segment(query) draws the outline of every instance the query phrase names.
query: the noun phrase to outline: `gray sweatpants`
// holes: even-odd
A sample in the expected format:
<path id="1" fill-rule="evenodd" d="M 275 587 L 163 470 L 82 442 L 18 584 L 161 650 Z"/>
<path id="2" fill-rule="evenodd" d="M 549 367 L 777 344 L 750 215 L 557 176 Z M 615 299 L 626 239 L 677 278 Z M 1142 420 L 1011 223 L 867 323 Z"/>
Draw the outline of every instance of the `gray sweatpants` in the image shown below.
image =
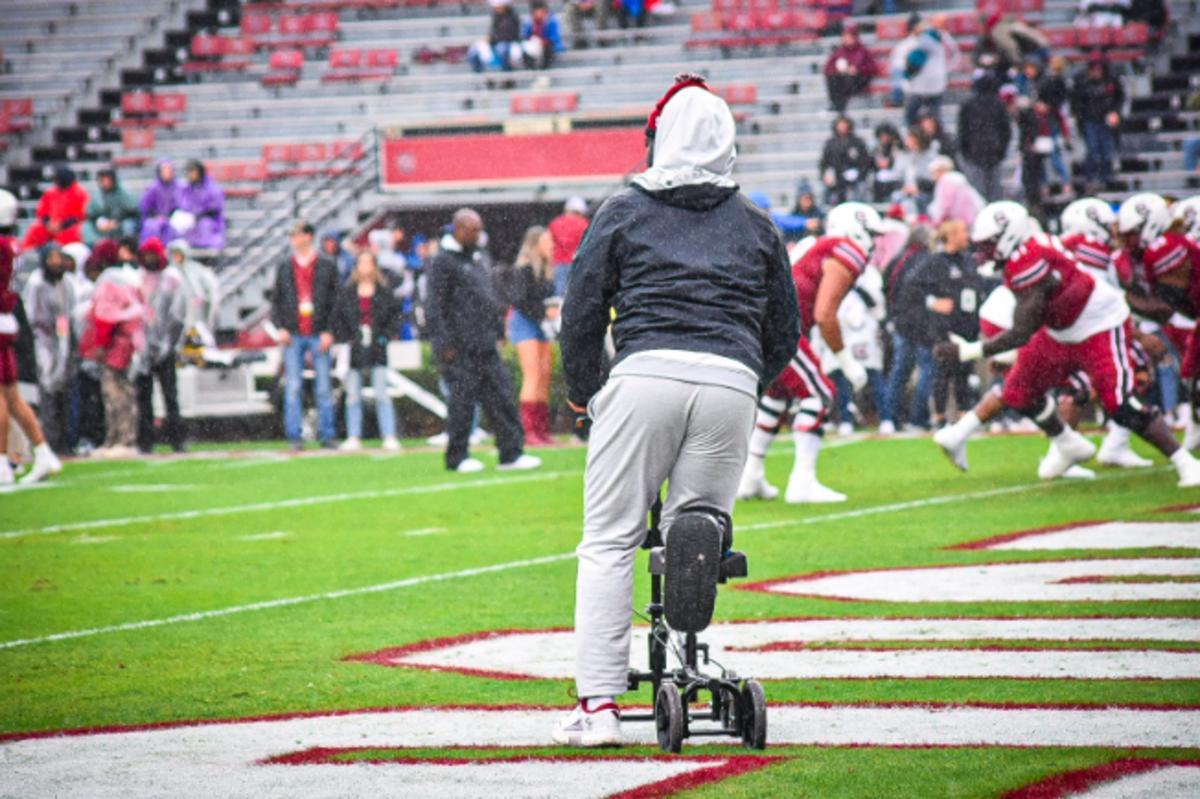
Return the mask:
<path id="1" fill-rule="evenodd" d="M 578 569 L 575 626 L 577 646 L 576 683 L 578 697 L 616 696 L 626 692 L 630 645 L 634 561 L 646 532 L 648 512 L 663 482 L 670 479 L 662 517 L 664 531 L 680 509 L 695 503 L 731 512 L 744 463 L 757 404 L 752 396 L 729 388 L 654 377 L 613 376 L 589 406 L 594 423 L 589 440 L 585 485 L 583 538 L 577 549 Z"/>

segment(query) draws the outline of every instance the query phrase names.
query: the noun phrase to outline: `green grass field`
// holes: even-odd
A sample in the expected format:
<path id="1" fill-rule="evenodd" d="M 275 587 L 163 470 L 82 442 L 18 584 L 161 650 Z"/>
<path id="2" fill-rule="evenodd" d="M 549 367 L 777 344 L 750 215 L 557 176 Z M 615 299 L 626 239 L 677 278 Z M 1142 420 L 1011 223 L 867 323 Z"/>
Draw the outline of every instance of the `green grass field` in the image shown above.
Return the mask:
<path id="1" fill-rule="evenodd" d="M 126 463 L 73 463 L 47 487 L 0 495 L 0 733 L 413 705 L 571 705 L 567 680 L 511 681 L 345 661 L 347 656 L 431 639 L 491 630 L 569 627 L 572 623 L 575 564 L 570 555 L 580 535 L 584 449 L 567 447 L 539 451 L 545 467 L 529 474 L 448 475 L 437 452 L 288 458 L 263 453 Z M 974 440 L 968 476 L 952 470 L 928 439 L 831 441 L 819 464 L 824 483 L 850 494 L 846 505 L 794 507 L 781 503 L 740 503 L 734 514 L 738 548 L 749 554 L 752 581 L 822 571 L 1063 559 L 1064 553 L 943 549 L 973 539 L 1086 520 L 1187 520 L 1195 515 L 1159 509 L 1200 500 L 1200 490 L 1180 491 L 1167 467 L 1121 472 L 1099 467 L 1097 481 L 1038 483 L 1035 472 L 1045 440 L 1020 436 Z M 781 759 L 759 770 L 690 791 L 694 796 L 995 797 L 1053 774 L 1134 756 L 1200 760 L 1196 749 L 781 747 L 767 749 Z M 767 683 L 771 703 L 961 703 L 1061 705 L 1200 705 L 1197 679 L 798 679 Z M 724 589 L 717 605 L 719 619 L 795 617 L 973 617 L 1200 616 L 1197 601 L 892 603 L 839 601 Z M 782 486 L 790 466 L 791 448 L 779 445 L 768 461 L 769 477 Z M 728 753 L 729 745 L 687 745 L 684 754 Z M 1116 557 L 1163 557 L 1163 550 L 1133 549 Z M 1160 649 L 1193 652 L 1200 644 L 1165 642 Z M 3 763 L 6 744 L 0 744 L 0 795 L 6 795 Z M 635 606 L 647 595 L 641 564 Z"/>

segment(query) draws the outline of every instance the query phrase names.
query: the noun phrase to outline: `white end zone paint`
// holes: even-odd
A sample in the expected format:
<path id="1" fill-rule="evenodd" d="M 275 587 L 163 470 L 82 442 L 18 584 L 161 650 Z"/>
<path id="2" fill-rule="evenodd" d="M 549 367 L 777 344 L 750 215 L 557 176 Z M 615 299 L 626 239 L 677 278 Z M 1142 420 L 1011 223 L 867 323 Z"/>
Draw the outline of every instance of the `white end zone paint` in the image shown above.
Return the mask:
<path id="1" fill-rule="evenodd" d="M 1167 766 L 1147 773 L 1123 777 L 1103 785 L 1072 795 L 1078 799 L 1129 799 L 1133 797 L 1144 797 L 1158 799 L 1192 798 L 1200 796 L 1200 768 L 1184 766 Z"/>
<path id="2" fill-rule="evenodd" d="M 767 680 L 897 678 L 1158 679 L 1200 679 L 1200 652 L 1096 649 L 950 649 L 904 648 L 901 642 L 974 641 L 1161 641 L 1200 642 L 1200 624 L 1192 618 L 1087 618 L 1071 619 L 822 619 L 713 624 L 703 636 L 715 659 L 740 673 Z M 574 634 L 569 630 L 504 631 L 424 643 L 354 656 L 349 660 L 386 665 L 475 674 L 512 679 L 570 679 L 574 674 Z M 643 668 L 648 628 L 636 627 L 631 652 L 632 665 Z M 892 641 L 897 648 L 807 648 L 812 644 L 863 644 Z"/>
<path id="3" fill-rule="evenodd" d="M 1176 600 L 1200 601 L 1200 583 L 1177 582 L 1131 583 L 1103 582 L 1111 578 L 1150 576 L 1167 577 L 1200 575 L 1200 558 L 1145 558 L 1061 560 L 1016 563 L 918 567 L 814 574 L 739 586 L 739 590 L 758 590 L 777 594 L 859 601 L 914 602 L 1060 602 Z"/>
<path id="4" fill-rule="evenodd" d="M 950 549 L 974 549 L 1006 551 L 1147 549 L 1151 548 L 1200 549 L 1200 523 L 1168 521 L 1114 521 L 1090 523 L 1010 534 L 956 546 Z"/>
<path id="5" fill-rule="evenodd" d="M 162 796 L 289 797 L 392 796 L 411 779 L 419 780 L 422 791 L 405 795 L 465 797 L 464 786 L 475 789 L 468 795 L 598 797 L 679 775 L 696 765 L 685 758 L 642 761 L 587 775 L 578 761 L 486 764 L 442 769 L 416 763 L 337 765 L 292 765 L 263 763 L 316 748 L 508 747 L 547 746 L 551 726 L 563 709 L 413 709 L 215 723 L 29 738 L 0 743 L 0 772 L 4 794 L 23 797 L 79 797 L 89 799 L 137 799 Z M 1200 710 L 1093 709 L 885 706 L 778 706 L 770 707 L 770 742 L 820 746 L 1003 746 L 1200 747 Z M 653 727 L 645 723 L 625 725 L 627 737 L 641 745 L 653 742 Z M 502 788 L 478 790 L 478 779 Z M 729 745 L 740 753 L 740 741 Z"/>

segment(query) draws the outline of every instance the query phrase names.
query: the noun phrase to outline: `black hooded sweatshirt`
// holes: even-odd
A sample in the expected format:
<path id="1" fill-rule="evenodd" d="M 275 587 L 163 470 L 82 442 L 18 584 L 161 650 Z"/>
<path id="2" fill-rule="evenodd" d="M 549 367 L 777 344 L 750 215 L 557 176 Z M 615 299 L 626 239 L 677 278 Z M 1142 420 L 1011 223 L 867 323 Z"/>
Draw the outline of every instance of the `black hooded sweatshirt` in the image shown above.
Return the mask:
<path id="1" fill-rule="evenodd" d="M 788 364 L 800 337 L 798 306 L 787 253 L 772 220 L 734 187 L 703 184 L 651 191 L 635 185 L 611 197 L 596 213 L 577 252 L 566 293 L 560 339 L 569 400 L 582 407 L 603 386 L 603 335 L 611 320 L 616 353 L 614 365 L 634 353 L 664 349 L 716 354 L 740 362 L 759 376 L 761 390 Z"/>

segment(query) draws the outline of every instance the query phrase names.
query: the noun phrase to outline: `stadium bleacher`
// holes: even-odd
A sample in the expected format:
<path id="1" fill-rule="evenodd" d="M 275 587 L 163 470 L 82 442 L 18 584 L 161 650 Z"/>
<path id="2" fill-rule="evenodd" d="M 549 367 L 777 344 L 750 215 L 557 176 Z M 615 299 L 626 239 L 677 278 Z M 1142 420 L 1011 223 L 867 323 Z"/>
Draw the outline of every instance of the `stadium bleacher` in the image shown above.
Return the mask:
<path id="1" fill-rule="evenodd" d="M 327 161 L 371 130 L 441 124 L 466 126 L 553 115 L 642 116 L 672 73 L 704 70 L 736 109 L 741 128 L 737 177 L 746 188 L 765 191 L 775 204 L 790 204 L 799 178 L 811 177 L 831 121 L 821 68 L 847 4 L 753 0 L 686 0 L 674 15 L 641 28 L 594 34 L 595 47 L 564 52 L 552 71 L 494 75 L 475 75 L 459 62 L 467 46 L 487 32 L 487 4 L 360 0 L 246 4 L 238 10 L 233 0 L 194 0 L 186 30 L 164 30 L 164 48 L 147 36 L 136 45 L 145 49 L 146 69 L 125 71 L 123 84 L 101 91 L 101 107 L 80 113 L 78 123 L 55 130 L 55 143 L 30 150 L 31 164 L 9 168 L 10 183 L 26 186 L 21 196 L 32 203 L 49 163 L 68 159 L 87 182 L 108 162 L 125 166 L 124 184 L 135 193 L 148 183 L 157 157 L 202 158 L 230 188 L 227 214 L 230 246 L 220 261 L 225 269 L 244 269 L 247 246 L 317 197 L 344 222 L 380 207 L 453 203 L 463 198 L 463 188 L 421 188 L 398 197 L 360 186 L 370 157 Z M 1182 181 L 1177 141 L 1200 122 L 1178 99 L 1189 89 L 1141 72 L 1175 75 L 1166 59 L 1183 56 L 1186 40 L 1158 58 L 1147 50 L 1148 31 L 1139 26 L 1082 34 L 1071 25 L 1075 4 L 1066 0 L 1021 0 L 1024 13 L 1051 34 L 1056 51 L 1078 57 L 1093 46 L 1132 59 L 1130 89 L 1135 98 L 1124 149 L 1144 153 L 1129 161 L 1130 188 L 1166 188 Z M 111 20 L 98 20 L 97 3 L 79 2 L 78 21 L 47 34 L 41 4 L 22 1 L 20 25 L 0 35 L 6 54 L 21 49 L 21 37 L 36 37 L 50 56 L 79 45 L 80 31 L 103 31 L 150 17 L 158 3 L 141 4 L 142 12 L 118 9 Z M 41 83 L 54 58 L 33 69 L 22 53 L 0 85 L 0 98 L 33 103 L 33 115 L 0 114 L 0 126 L 31 124 L 48 102 Z M 564 181 L 540 186 L 498 181 L 473 189 L 499 201 L 555 200 L 576 192 L 597 198 L 615 187 L 610 182 Z M 939 3 L 966 51 L 972 49 L 980 11 L 988 12 L 990 0 Z M 904 14 L 856 18 L 869 45 L 886 52 L 903 33 Z M 861 131 L 897 117 L 897 112 L 856 98 L 849 108 Z M 961 91 L 970 81 L 966 62 L 950 84 Z M 746 41 L 736 45 L 696 45 L 733 36 Z M 951 95 L 943 114 L 953 120 L 958 97 Z M 878 94 L 888 86 L 882 77 L 873 87 Z M 47 3 L 61 14 L 67 3 Z"/>

